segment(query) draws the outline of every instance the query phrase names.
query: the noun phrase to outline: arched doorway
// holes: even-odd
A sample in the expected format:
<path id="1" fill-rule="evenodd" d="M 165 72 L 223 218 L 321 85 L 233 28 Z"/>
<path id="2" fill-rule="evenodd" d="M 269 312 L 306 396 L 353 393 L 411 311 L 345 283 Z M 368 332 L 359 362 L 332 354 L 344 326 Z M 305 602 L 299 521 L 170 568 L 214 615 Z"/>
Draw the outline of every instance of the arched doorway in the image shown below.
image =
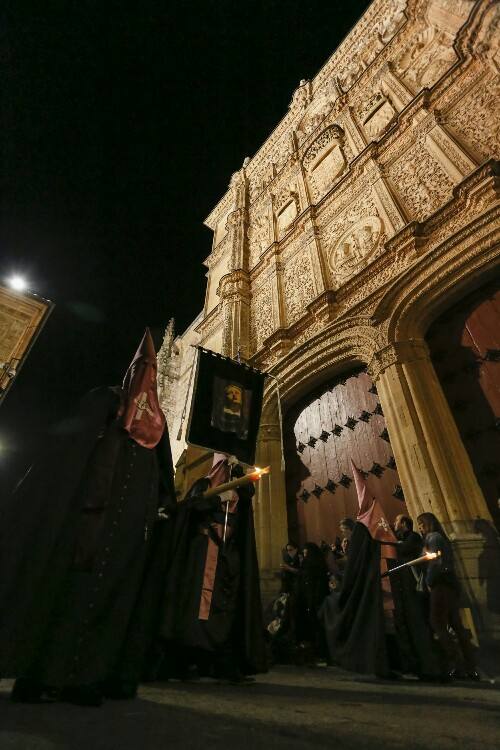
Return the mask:
<path id="1" fill-rule="evenodd" d="M 500 496 L 500 282 L 495 280 L 465 298 L 438 318 L 429 329 L 426 337 L 434 366 L 472 464 L 478 481 L 498 530 L 500 530 L 500 513 L 498 505 Z"/>
<path id="2" fill-rule="evenodd" d="M 363 369 L 357 369 L 335 379 L 310 394 L 290 409 L 286 415 L 284 425 L 285 447 L 287 459 L 286 476 L 289 536 L 302 544 L 306 541 L 334 541 L 339 532 L 339 521 L 346 516 L 356 518 L 358 507 L 357 497 L 351 471 L 350 458 L 364 472 L 369 488 L 379 499 L 390 521 L 406 509 L 383 413 L 373 381 Z"/>

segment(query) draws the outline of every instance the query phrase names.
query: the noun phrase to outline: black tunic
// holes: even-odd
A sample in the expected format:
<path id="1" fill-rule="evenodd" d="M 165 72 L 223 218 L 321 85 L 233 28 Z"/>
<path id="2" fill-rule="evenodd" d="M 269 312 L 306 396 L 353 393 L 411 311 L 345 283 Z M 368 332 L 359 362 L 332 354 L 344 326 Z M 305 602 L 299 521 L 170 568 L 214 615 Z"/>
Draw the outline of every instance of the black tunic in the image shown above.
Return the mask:
<path id="1" fill-rule="evenodd" d="M 201 494 L 208 486 L 208 480 L 200 480 L 191 490 L 188 497 L 178 508 L 172 564 L 170 569 L 161 634 L 170 644 L 170 650 L 180 646 L 216 654 L 229 647 L 237 669 L 246 675 L 264 671 L 267 669 L 264 642 L 264 630 L 261 605 L 251 495 L 246 488 L 239 489 L 237 511 L 229 521 L 231 533 L 225 545 L 219 543 L 217 561 L 210 612 L 207 619 L 200 619 L 200 603 L 209 537 L 204 531 L 212 524 L 224 524 L 224 513 L 220 498 L 202 499 Z"/>
<path id="2" fill-rule="evenodd" d="M 25 676 L 52 687 L 98 684 L 115 679 L 138 682 L 145 653 L 153 636 L 168 557 L 169 521 L 156 524 L 159 505 L 173 507 L 175 500 L 167 432 L 154 450 L 136 444 L 114 419 L 120 399 L 114 389 L 98 389 L 85 397 L 80 411 L 66 433 L 42 463 L 29 474 L 16 493 L 16 501 L 4 514 L 0 591 L 0 670 L 4 676 Z"/>
<path id="3" fill-rule="evenodd" d="M 392 575 L 391 583 L 395 606 L 395 618 L 396 634 L 388 639 L 385 626 L 380 575 L 380 543 L 371 537 L 367 528 L 362 523 L 356 523 L 350 542 L 348 561 L 340 595 L 332 608 L 324 608 L 323 615 L 329 652 L 333 662 L 349 670 L 383 677 L 390 676 L 393 669 L 413 672 L 419 676 L 433 678 L 439 676 L 439 667 L 435 658 L 431 635 L 422 615 L 411 572 L 407 569 Z"/>

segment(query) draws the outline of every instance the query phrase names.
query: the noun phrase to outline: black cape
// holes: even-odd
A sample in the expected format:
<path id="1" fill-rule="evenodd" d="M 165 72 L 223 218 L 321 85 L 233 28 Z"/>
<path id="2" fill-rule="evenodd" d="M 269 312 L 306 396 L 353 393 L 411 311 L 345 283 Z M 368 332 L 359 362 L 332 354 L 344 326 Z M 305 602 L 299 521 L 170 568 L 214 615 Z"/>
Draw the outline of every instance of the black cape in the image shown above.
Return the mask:
<path id="1" fill-rule="evenodd" d="M 172 463 L 166 430 L 159 444 L 152 451 L 134 443 L 115 421 L 120 389 L 98 388 L 83 398 L 77 413 L 60 428 L 58 434 L 3 508 L 0 550 L 0 674 L 13 677 L 26 676 L 53 687 L 101 683 L 111 679 L 138 682 L 144 656 L 156 629 L 169 554 L 171 522 L 157 523 L 159 506 L 175 509 Z"/>
<path id="2" fill-rule="evenodd" d="M 349 553 L 340 596 L 327 598 L 321 612 L 330 658 L 333 662 L 350 671 L 386 677 L 391 676 L 394 669 L 403 672 L 412 672 L 420 676 L 432 678 L 439 676 L 439 667 L 434 651 L 431 634 L 415 589 L 414 580 L 410 570 L 393 574 L 391 581 L 395 606 L 395 633 L 388 637 L 386 633 L 380 577 L 380 544 L 371 537 L 367 528 L 362 523 L 357 523 L 350 540 Z"/>
<path id="3" fill-rule="evenodd" d="M 204 628 L 197 621 L 201 589 L 200 583 L 205 562 L 206 538 L 199 534 L 200 513 L 204 508 L 204 502 L 199 495 L 208 487 L 208 479 L 198 481 L 188 494 L 187 498 L 178 505 L 172 549 L 172 560 L 169 570 L 164 613 L 161 625 L 160 635 L 174 650 L 177 643 L 185 647 L 210 648 L 209 639 L 223 640 L 225 636 L 222 611 L 219 625 L 211 614 L 206 627 L 211 632 L 205 644 L 200 642 Z M 232 633 L 238 667 L 241 672 L 248 675 L 267 671 L 267 664 L 258 567 L 251 496 L 244 490 L 239 489 L 238 519 L 234 540 L 238 552 L 239 584 L 233 600 L 230 591 L 217 591 L 218 575 L 215 582 L 214 595 L 218 600 L 219 609 L 224 596 L 234 613 Z M 228 547 L 228 565 L 234 564 L 234 556 L 231 560 L 233 547 L 232 543 Z M 219 566 L 224 551 L 219 549 Z"/>

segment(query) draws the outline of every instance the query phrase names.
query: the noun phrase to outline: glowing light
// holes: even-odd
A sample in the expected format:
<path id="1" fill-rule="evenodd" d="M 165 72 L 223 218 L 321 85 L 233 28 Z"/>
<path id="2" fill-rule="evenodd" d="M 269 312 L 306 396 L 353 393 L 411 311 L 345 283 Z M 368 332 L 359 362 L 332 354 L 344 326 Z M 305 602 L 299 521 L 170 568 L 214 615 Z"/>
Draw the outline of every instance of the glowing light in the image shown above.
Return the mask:
<path id="1" fill-rule="evenodd" d="M 263 468 L 255 467 L 253 472 L 252 472 L 248 475 L 251 479 L 251 481 L 258 481 L 264 475 L 269 473 L 270 471 L 270 467 Z"/>
<path id="2" fill-rule="evenodd" d="M 16 291 L 25 291 L 28 287 L 26 279 L 19 275 L 15 274 L 10 277 L 7 282 L 9 286 Z"/>
<path id="3" fill-rule="evenodd" d="M 436 552 L 427 552 L 425 556 L 428 559 L 434 559 L 440 556 L 441 554 L 440 550 Z"/>

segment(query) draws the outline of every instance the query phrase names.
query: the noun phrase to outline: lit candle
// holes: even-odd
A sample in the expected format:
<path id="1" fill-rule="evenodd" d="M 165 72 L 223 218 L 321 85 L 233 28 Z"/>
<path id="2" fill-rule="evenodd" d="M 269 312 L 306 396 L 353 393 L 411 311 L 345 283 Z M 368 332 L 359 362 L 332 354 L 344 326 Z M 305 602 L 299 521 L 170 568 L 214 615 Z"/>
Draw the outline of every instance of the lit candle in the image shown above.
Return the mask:
<path id="1" fill-rule="evenodd" d="M 264 474 L 270 473 L 270 466 L 262 468 L 255 467 L 254 471 L 232 480 L 219 486 L 207 489 L 203 494 L 203 497 L 208 498 L 219 495 L 229 490 L 232 490 L 250 483 L 259 481 Z"/>

